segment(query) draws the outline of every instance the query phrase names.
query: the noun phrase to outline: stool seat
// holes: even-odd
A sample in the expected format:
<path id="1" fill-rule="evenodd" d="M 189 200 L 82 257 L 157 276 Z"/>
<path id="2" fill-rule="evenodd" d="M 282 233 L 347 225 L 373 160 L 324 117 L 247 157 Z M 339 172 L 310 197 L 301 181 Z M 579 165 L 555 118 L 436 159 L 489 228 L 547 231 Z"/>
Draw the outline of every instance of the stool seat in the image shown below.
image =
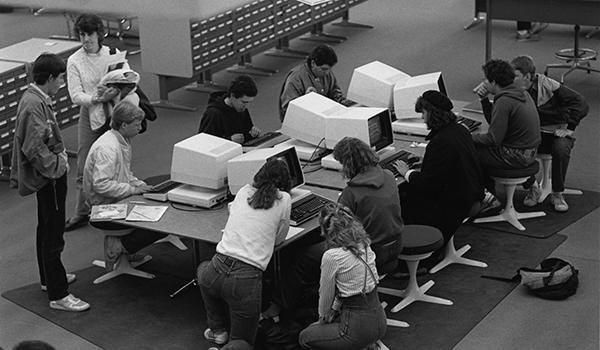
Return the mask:
<path id="1" fill-rule="evenodd" d="M 442 247 L 444 243 L 443 235 L 438 229 L 430 226 L 420 225 L 406 225 L 402 234 L 403 248 L 400 254 L 407 255 L 415 255 L 429 253 L 434 251 Z"/>
<path id="2" fill-rule="evenodd" d="M 505 169 L 491 168 L 487 169 L 488 173 L 493 177 L 498 178 L 505 178 L 512 179 L 516 178 L 529 177 L 536 174 L 539 170 L 539 165 L 537 162 L 533 162 L 532 164 L 528 166 L 523 168 Z"/>

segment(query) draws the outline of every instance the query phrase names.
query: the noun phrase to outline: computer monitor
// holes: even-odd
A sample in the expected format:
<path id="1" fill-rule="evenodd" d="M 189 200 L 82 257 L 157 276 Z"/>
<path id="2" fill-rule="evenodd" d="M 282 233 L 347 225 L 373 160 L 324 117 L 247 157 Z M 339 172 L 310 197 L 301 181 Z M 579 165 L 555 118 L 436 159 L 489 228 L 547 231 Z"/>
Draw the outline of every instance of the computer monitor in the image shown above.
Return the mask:
<path id="1" fill-rule="evenodd" d="M 219 189 L 227 186 L 227 161 L 230 159 L 242 154 L 242 146 L 232 141 L 204 133 L 200 133 L 179 142 L 174 145 L 173 149 L 171 169 L 171 179 L 175 181 L 190 185 L 198 186 L 211 189 Z"/>
<path id="2" fill-rule="evenodd" d="M 374 61 L 359 67 L 355 68 L 348 88 L 347 98 L 365 106 L 389 108 L 391 111 L 394 108 L 393 99 L 394 86 L 398 83 L 403 84 L 403 82 L 411 77 L 411 76 L 393 67 L 378 61 Z"/>
<path id="3" fill-rule="evenodd" d="M 295 149 L 292 145 L 287 147 L 280 147 L 260 149 L 253 150 L 240 156 L 230 159 L 227 163 L 227 171 L 229 182 L 229 188 L 231 193 L 235 195 L 241 188 L 247 184 L 252 184 L 255 175 L 266 162 L 271 159 L 280 159 L 285 161 L 288 166 L 290 173 L 292 189 L 304 185 L 304 178 L 301 165 Z"/>
<path id="4" fill-rule="evenodd" d="M 360 107 L 349 108 L 341 115 L 331 116 L 326 119 L 325 138 L 325 144 L 328 149 L 333 149 L 338 142 L 345 137 L 356 137 L 369 145 L 377 151 L 393 144 L 393 134 L 390 114 L 388 108 Z"/>
<path id="5" fill-rule="evenodd" d="M 448 96 L 442 76 L 442 72 L 435 72 L 411 77 L 402 84 L 396 84 L 394 88 L 394 93 L 393 97 L 394 101 L 394 111 L 397 119 L 407 119 L 420 117 L 414 110 L 416 99 L 428 90 L 436 90 Z"/>
<path id="6" fill-rule="evenodd" d="M 341 104 L 317 93 L 311 92 L 293 100 L 289 103 L 281 129 L 282 133 L 292 138 L 314 145 L 320 144 L 325 137 L 325 121 L 328 116 L 342 113 L 348 108 Z"/>

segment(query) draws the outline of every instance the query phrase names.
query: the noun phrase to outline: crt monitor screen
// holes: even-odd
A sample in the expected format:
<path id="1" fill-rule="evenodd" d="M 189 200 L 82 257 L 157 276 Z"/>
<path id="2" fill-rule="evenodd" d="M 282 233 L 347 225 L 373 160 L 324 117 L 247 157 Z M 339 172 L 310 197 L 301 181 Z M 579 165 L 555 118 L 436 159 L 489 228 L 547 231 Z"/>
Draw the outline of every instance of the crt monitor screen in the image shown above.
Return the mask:
<path id="1" fill-rule="evenodd" d="M 285 161 L 288 167 L 290 174 L 291 184 L 291 188 L 295 188 L 304 184 L 304 179 L 302 169 L 297 155 L 294 147 L 286 149 L 281 152 L 270 157 L 267 159 L 279 159 Z"/>
<path id="2" fill-rule="evenodd" d="M 376 152 L 392 144 L 393 142 L 393 132 L 391 124 L 391 119 L 389 111 L 387 109 L 372 117 L 368 121 L 368 127 L 370 146 L 375 148 Z"/>

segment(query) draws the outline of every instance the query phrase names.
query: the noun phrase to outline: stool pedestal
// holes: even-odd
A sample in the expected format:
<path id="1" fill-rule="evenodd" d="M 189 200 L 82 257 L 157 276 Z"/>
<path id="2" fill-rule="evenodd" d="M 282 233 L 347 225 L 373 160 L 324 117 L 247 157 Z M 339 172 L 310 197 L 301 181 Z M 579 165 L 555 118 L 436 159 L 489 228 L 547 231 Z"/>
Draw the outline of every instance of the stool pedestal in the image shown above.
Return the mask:
<path id="1" fill-rule="evenodd" d="M 542 165 L 542 178 L 540 182 L 540 186 L 541 194 L 538 200 L 538 203 L 542 203 L 552 191 L 551 167 L 552 165 L 552 155 L 548 154 L 538 154 L 538 157 Z M 566 189 L 566 187 L 562 193 L 568 195 L 581 195 L 584 193 L 582 191 L 573 189 Z"/>
<path id="2" fill-rule="evenodd" d="M 488 266 L 486 263 L 462 257 L 466 252 L 470 250 L 471 246 L 467 244 L 457 250 L 455 249 L 454 240 L 454 236 L 452 236 L 448 242 L 445 247 L 445 254 L 443 260 L 438 263 L 432 268 L 428 272 L 432 274 L 437 272 L 449 265 L 454 264 L 460 264 L 477 267 L 485 268 Z"/>
<path id="3" fill-rule="evenodd" d="M 123 274 L 126 274 L 149 279 L 153 279 L 155 275 L 140 270 L 134 269 L 137 267 L 151 260 L 151 256 L 147 255 L 140 261 L 134 263 L 130 263 L 127 257 L 127 254 L 121 254 L 115 264 L 114 270 L 107 273 L 97 278 L 93 282 L 94 284 L 98 284 Z M 105 268 L 105 261 L 95 260 L 92 263 L 92 264 L 99 267 Z"/>

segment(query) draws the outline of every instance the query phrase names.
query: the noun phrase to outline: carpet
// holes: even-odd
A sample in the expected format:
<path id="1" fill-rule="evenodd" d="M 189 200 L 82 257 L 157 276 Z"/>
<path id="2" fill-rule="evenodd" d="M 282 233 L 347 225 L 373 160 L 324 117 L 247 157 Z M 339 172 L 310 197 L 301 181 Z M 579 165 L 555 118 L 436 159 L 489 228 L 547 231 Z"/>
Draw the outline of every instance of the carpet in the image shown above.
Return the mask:
<path id="1" fill-rule="evenodd" d="M 542 203 L 532 208 L 525 207 L 522 203 L 527 191 L 523 190 L 517 190 L 515 194 L 514 201 L 515 208 L 519 212 L 545 211 L 546 216 L 529 219 L 521 220 L 521 224 L 527 229 L 524 231 L 520 231 L 507 222 L 500 222 L 480 224 L 468 223 L 471 225 L 518 235 L 522 235 L 537 238 L 546 238 L 560 231 L 589 213 L 600 206 L 600 193 L 592 191 L 584 191 L 582 195 L 564 195 L 565 199 L 569 205 L 569 211 L 562 213 L 554 211 L 553 206 L 550 202 L 549 197 Z"/>
<path id="2" fill-rule="evenodd" d="M 150 280 L 127 276 L 121 276 L 99 285 L 93 285 L 91 281 L 103 273 L 103 269 L 92 267 L 77 271 L 78 280 L 71 286 L 71 292 L 91 303 L 92 309 L 83 313 L 68 313 L 49 309 L 46 296 L 36 283 L 2 293 L 3 297 L 103 348 L 110 349 L 175 349 L 208 348 L 209 344 L 203 339 L 202 332 L 206 326 L 203 306 L 199 290 L 194 287 L 172 299 L 168 295 L 191 279 L 193 275 L 191 250 L 181 252 L 165 243 L 151 246 L 147 250 L 154 258 L 142 268 L 157 275 L 156 279 Z M 490 267 L 486 269 L 452 265 L 435 274 L 419 277 L 421 284 L 432 278 L 436 283 L 428 293 L 453 300 L 454 306 L 445 306 L 421 303 L 416 303 L 395 314 L 388 313 L 389 317 L 406 321 L 411 324 L 411 328 L 399 328 L 389 327 L 384 342 L 390 349 L 450 349 L 463 337 L 514 288 L 515 284 L 479 278 L 481 274 L 497 275 L 511 277 L 520 266 L 535 266 L 567 237 L 560 235 L 555 235 L 547 239 L 536 239 L 465 225 L 460 228 L 455 238 L 458 247 L 467 242 L 473 247 L 468 257 L 486 261 Z M 407 281 L 401 280 L 385 280 L 383 286 L 402 289 Z M 390 305 L 395 305 L 401 298 L 381 296 Z"/>

